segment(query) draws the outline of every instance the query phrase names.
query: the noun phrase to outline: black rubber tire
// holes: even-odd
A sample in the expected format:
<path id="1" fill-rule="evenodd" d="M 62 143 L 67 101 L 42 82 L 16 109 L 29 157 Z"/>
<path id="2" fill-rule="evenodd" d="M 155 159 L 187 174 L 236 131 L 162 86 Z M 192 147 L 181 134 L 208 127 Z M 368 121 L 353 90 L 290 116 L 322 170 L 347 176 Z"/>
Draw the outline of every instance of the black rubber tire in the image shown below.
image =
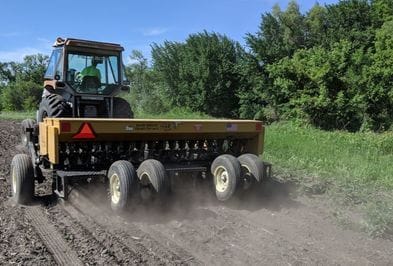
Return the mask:
<path id="1" fill-rule="evenodd" d="M 264 176 L 264 167 L 263 162 L 257 155 L 253 154 L 243 154 L 238 157 L 238 159 L 241 165 L 242 169 L 242 175 L 244 175 L 249 174 L 255 181 L 260 182 L 263 180 Z"/>
<path id="2" fill-rule="evenodd" d="M 170 191 L 170 184 L 168 175 L 164 166 L 160 161 L 153 159 L 148 159 L 143 161 L 137 170 L 138 179 L 143 183 L 149 182 L 155 191 L 155 195 L 158 195 L 159 197 L 168 195 Z"/>
<path id="3" fill-rule="evenodd" d="M 28 155 L 24 154 L 18 154 L 13 157 L 11 164 L 11 187 L 12 197 L 15 202 L 19 204 L 28 204 L 33 201 L 34 191 L 34 171 L 31 159 Z"/>
<path id="4" fill-rule="evenodd" d="M 71 117 L 72 115 L 72 110 L 70 106 L 66 103 L 61 95 L 54 94 L 50 94 L 50 95 L 43 97 L 41 102 L 39 108 L 37 119 L 38 122 L 42 122 L 45 117 L 53 118 L 60 117 Z"/>
<path id="5" fill-rule="evenodd" d="M 26 119 L 21 122 L 21 141 L 23 146 L 28 147 L 28 144 L 31 140 L 31 133 L 26 131 L 28 128 L 33 129 L 34 129 L 36 122 L 35 124 L 35 120 L 31 119 Z"/>
<path id="6" fill-rule="evenodd" d="M 133 118 L 134 116 L 130 105 L 125 99 L 116 97 L 117 98 L 113 98 L 113 117 L 116 118 Z"/>
<path id="7" fill-rule="evenodd" d="M 215 188 L 216 196 L 219 201 L 226 201 L 230 199 L 235 192 L 241 175 L 241 166 L 239 162 L 236 157 L 231 155 L 225 154 L 217 157 L 213 162 L 211 166 L 211 171 L 213 178 Z M 226 180 L 225 181 L 219 180 L 225 176 Z M 219 188 L 221 185 L 221 189 Z"/>
<path id="8" fill-rule="evenodd" d="M 128 161 L 120 160 L 113 163 L 110 167 L 108 172 L 109 186 L 109 193 L 111 205 L 112 210 L 118 212 L 116 211 L 121 211 L 125 209 L 129 203 L 129 201 L 133 186 L 134 186 L 137 178 L 135 169 L 133 165 Z M 115 179 L 115 175 L 117 176 L 119 183 L 119 189 L 120 195 L 118 196 L 118 200 L 114 200 L 116 197 L 113 189 L 113 183 Z"/>

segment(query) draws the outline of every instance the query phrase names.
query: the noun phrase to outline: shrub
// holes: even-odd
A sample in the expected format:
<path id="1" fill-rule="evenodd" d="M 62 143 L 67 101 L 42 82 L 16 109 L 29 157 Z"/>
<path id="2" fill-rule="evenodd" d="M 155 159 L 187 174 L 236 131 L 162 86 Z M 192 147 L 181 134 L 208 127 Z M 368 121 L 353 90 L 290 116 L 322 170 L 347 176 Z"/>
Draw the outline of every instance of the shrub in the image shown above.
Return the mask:
<path id="1" fill-rule="evenodd" d="M 4 110 L 9 111 L 13 111 L 32 110 L 36 109 L 40 101 L 42 93 L 42 86 L 30 81 L 15 81 L 17 82 L 12 82 L 3 88 L 1 98 L 1 104 Z"/>

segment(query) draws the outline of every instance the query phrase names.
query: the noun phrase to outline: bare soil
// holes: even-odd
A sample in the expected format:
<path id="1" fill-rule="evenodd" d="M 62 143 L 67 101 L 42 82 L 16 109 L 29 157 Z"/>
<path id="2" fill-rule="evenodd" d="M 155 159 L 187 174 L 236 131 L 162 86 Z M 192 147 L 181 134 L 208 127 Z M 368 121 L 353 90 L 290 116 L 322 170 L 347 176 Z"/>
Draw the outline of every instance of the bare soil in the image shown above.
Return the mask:
<path id="1" fill-rule="evenodd" d="M 13 156 L 18 153 L 19 133 L 19 123 L 12 121 L 0 121 L 0 264 L 47 265 L 56 264 L 55 256 L 50 251 L 49 242 L 40 236 L 36 227 L 27 214 L 30 208 L 35 208 L 54 229 L 56 233 L 84 265 L 175 264 L 240 265 L 301 265 L 305 264 L 340 265 L 393 265 L 393 242 L 385 239 L 373 239 L 362 233 L 343 229 L 332 215 L 333 206 L 322 196 L 315 198 L 296 195 L 296 189 L 291 183 L 281 183 L 273 179 L 265 182 L 262 186 L 238 195 L 228 203 L 217 202 L 209 182 L 195 184 L 188 182 L 177 188 L 165 204 L 149 204 L 136 202 L 124 213 L 120 215 L 113 214 L 108 207 L 106 187 L 99 184 L 84 185 L 71 193 L 69 202 L 56 202 L 41 196 L 34 206 L 16 206 L 10 199 L 9 166 Z M 50 184 L 46 183 L 36 190 L 36 194 L 41 195 L 48 193 Z"/>

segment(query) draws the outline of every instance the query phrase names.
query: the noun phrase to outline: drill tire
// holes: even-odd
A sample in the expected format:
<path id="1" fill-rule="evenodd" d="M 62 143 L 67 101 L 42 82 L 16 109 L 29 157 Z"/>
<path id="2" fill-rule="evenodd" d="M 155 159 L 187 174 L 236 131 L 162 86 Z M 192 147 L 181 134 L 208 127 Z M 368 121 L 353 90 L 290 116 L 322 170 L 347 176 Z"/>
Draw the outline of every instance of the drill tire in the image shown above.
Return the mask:
<path id="1" fill-rule="evenodd" d="M 31 159 L 28 155 L 24 154 L 18 154 L 13 157 L 11 164 L 11 185 L 12 197 L 15 202 L 19 204 L 28 204 L 33 201 L 34 191 L 34 171 Z"/>

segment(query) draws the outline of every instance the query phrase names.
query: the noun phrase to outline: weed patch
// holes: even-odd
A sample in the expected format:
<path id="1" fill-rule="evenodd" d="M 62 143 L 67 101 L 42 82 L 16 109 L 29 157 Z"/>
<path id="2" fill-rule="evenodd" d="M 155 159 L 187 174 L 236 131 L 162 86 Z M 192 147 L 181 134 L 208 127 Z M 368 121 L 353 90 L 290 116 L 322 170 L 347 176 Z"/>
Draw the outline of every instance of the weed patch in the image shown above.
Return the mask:
<path id="1" fill-rule="evenodd" d="M 393 133 L 389 132 L 381 134 L 369 133 L 328 132 L 309 127 L 301 127 L 291 123 L 278 123 L 267 127 L 264 158 L 268 161 L 272 162 L 275 168 L 279 167 L 279 173 L 286 173 L 291 172 L 292 174 L 283 174 L 288 178 L 297 182 L 300 190 L 306 193 L 317 194 L 326 193 L 342 206 L 351 206 L 360 210 L 365 216 L 363 229 L 375 236 L 382 236 L 393 235 L 393 196 L 392 192 L 393 186 Z"/>

